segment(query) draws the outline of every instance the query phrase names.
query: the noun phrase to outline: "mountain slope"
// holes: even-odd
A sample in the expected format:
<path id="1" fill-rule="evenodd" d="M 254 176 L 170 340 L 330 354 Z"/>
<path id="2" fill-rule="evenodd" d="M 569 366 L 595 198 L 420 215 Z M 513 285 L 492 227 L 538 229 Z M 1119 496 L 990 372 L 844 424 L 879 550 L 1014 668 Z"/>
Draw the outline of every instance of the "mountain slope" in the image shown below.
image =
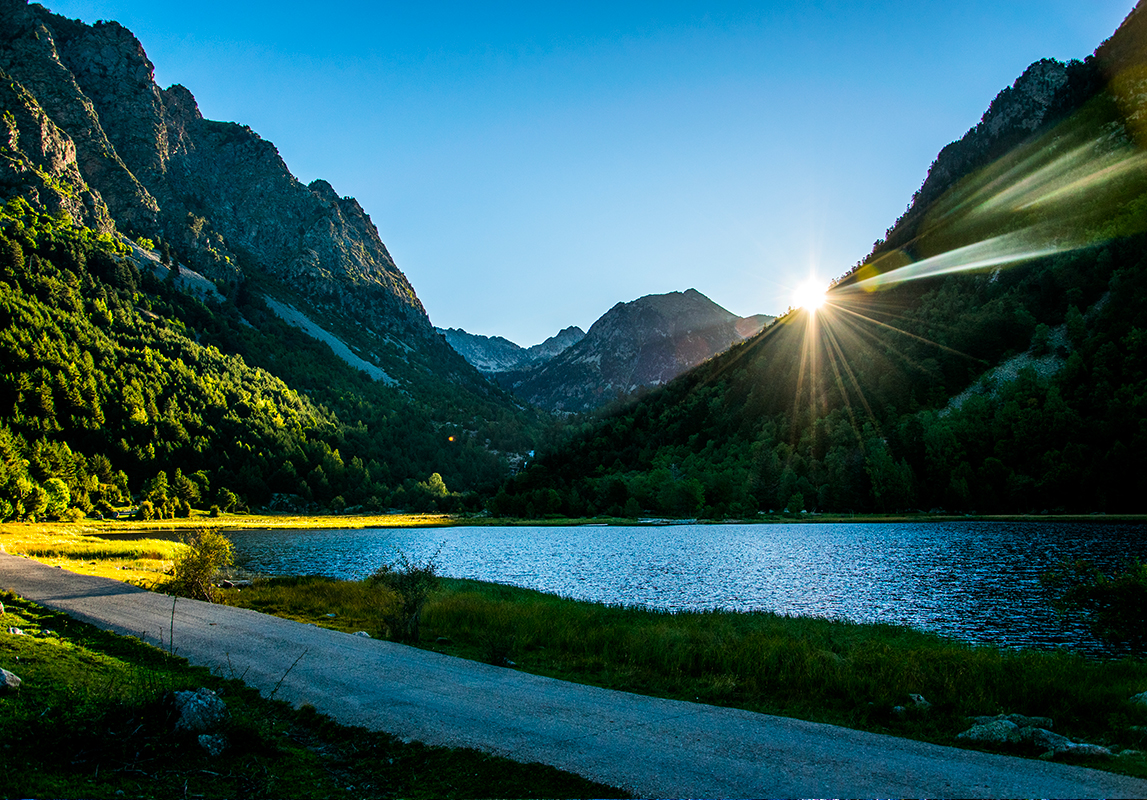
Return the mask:
<path id="1" fill-rule="evenodd" d="M 161 476 L 200 471 L 219 504 L 276 502 L 284 507 L 437 506 L 457 504 L 460 498 L 429 493 L 427 479 L 437 471 L 453 491 L 495 485 L 509 472 L 509 458 L 533 449 L 545 426 L 539 416 L 484 379 L 435 332 L 411 285 L 397 268 L 364 210 L 320 180 L 306 187 L 293 177 L 273 146 L 245 126 L 202 119 L 191 93 L 182 87 L 159 88 L 141 44 L 115 22 L 87 26 L 18 0 L 0 0 L 0 238 L 6 310 L 0 317 L 0 346 L 7 371 L 0 392 L 0 431 L 9 470 L 0 476 L 10 514 L 34 518 L 42 488 L 52 479 L 64 481 L 75 506 L 86 512 L 99 500 L 137 498 Z M 26 325 L 44 325 L 58 343 L 42 353 L 27 338 Z M 81 389 L 52 375 L 71 374 L 67 365 L 85 364 Z M 96 490 L 93 476 L 104 483 L 115 476 L 117 493 Z M 147 366 L 134 367 L 138 350 Z"/>
<path id="2" fill-rule="evenodd" d="M 507 371 L 497 376 L 500 383 L 518 396 L 543 409 L 579 413 L 628 396 L 639 389 L 664 384 L 680 373 L 727 349 L 730 345 L 756 333 L 773 318 L 761 316 L 741 319 L 692 289 L 682 292 L 646 296 L 628 303 L 618 303 L 591 326 L 585 337 L 547 362 L 521 370 Z"/>
<path id="3" fill-rule="evenodd" d="M 1147 467 L 1134 455 L 1147 446 L 1142 409 L 1147 406 L 1147 313 L 1141 299 L 1147 287 L 1147 161 L 1141 137 L 1147 113 L 1142 66 L 1147 63 L 1146 14 L 1138 6 L 1117 33 L 1085 62 L 1038 62 L 995 99 L 979 124 L 941 152 L 909 209 L 867 258 L 838 281 L 823 312 L 793 311 L 758 336 L 713 359 L 537 461 L 504 487 L 491 505 L 497 513 L 586 513 L 748 515 L 760 511 L 945 509 L 951 512 L 1140 511 L 1147 492 Z"/>

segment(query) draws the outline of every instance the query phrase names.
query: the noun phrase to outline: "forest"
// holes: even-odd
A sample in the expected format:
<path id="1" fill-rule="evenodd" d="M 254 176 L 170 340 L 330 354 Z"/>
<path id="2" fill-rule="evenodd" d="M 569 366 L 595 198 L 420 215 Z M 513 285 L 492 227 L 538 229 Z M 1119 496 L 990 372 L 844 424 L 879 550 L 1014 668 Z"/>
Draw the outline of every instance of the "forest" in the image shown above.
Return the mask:
<path id="1" fill-rule="evenodd" d="M 0 379 L 0 519 L 35 519 L 102 514 L 137 503 L 141 516 L 171 517 L 214 506 L 223 511 L 259 506 L 292 510 L 453 510 L 478 507 L 480 492 L 496 488 L 509 472 L 506 454 L 528 451 L 553 427 L 541 414 L 514 406 L 496 387 L 483 387 L 489 399 L 438 380 L 414 361 L 407 381 L 420 381 L 417 401 L 334 358 L 329 348 L 272 315 L 252 283 L 222 286 L 224 301 L 203 300 L 176 287 L 177 269 L 166 269 L 164 278 L 135 266 L 124 241 L 38 210 L 18 196 L 0 208 L 0 357 L 6 368 Z"/>

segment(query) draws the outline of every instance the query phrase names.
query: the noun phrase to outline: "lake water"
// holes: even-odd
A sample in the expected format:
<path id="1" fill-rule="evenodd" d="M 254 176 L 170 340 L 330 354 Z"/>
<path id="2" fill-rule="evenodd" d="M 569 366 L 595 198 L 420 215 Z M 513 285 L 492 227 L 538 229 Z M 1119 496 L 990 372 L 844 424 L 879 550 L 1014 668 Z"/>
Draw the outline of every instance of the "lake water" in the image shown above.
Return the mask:
<path id="1" fill-rule="evenodd" d="M 302 531 L 232 531 L 240 566 L 263 573 L 359 578 L 394 560 L 399 550 L 419 562 L 438 552 L 437 562 L 443 575 L 512 584 L 587 600 L 671 610 L 731 609 L 905 624 L 978 643 L 1042 648 L 1064 646 L 1098 654 L 1102 648 L 1085 630 L 1070 626 L 1053 611 L 1039 575 L 1069 560 L 1088 559 L 1100 566 L 1119 566 L 1128 558 L 1147 559 L 1147 525 L 1101 524 L 968 522 L 915 524 L 902 523 L 534 527 L 477 527 Z"/>

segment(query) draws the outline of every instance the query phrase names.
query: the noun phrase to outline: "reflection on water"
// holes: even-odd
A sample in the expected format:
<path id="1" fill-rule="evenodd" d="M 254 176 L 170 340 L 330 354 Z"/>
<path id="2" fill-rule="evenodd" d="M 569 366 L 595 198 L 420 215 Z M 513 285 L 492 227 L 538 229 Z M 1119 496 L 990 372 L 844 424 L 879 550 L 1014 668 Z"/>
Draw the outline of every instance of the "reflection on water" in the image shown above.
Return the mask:
<path id="1" fill-rule="evenodd" d="M 1101 566 L 1119 566 L 1126 558 L 1147 558 L 1147 525 L 1103 524 L 959 522 L 918 524 L 883 524 L 686 525 L 658 527 L 480 527 L 306 531 L 249 531 L 232 533 L 240 563 L 251 570 L 275 574 L 318 574 L 346 578 L 363 577 L 395 557 L 396 548 L 421 561 L 441 548 L 438 560 L 442 574 L 517 585 L 580 599 L 672 610 L 753 610 L 910 625 L 978 643 L 1036 647 L 1066 646 L 1098 653 L 1098 644 L 1083 630 L 1071 627 L 1055 614 L 1039 581 L 1040 574 L 1069 560 L 1086 558 Z"/>

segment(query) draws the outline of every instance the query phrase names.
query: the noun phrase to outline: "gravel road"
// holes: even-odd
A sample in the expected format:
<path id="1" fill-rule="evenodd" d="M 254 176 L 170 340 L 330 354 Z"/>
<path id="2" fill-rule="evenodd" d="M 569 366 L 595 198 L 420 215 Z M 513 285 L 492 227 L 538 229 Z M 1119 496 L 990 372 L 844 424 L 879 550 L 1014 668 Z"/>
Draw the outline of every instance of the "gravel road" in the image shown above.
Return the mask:
<path id="1" fill-rule="evenodd" d="M 103 628 L 134 635 L 166 649 L 174 601 L 174 646 L 176 653 L 226 676 L 241 676 L 248 684 L 297 705 L 308 703 L 342 723 L 383 731 L 429 744 L 470 747 L 528 762 L 542 762 L 650 797 L 1147 797 L 1147 781 L 1067 765 L 987 754 L 744 711 L 647 697 L 564 682 L 302 624 L 241 609 L 164 596 L 111 580 L 77 574 L 0 552 L 0 587 Z"/>

